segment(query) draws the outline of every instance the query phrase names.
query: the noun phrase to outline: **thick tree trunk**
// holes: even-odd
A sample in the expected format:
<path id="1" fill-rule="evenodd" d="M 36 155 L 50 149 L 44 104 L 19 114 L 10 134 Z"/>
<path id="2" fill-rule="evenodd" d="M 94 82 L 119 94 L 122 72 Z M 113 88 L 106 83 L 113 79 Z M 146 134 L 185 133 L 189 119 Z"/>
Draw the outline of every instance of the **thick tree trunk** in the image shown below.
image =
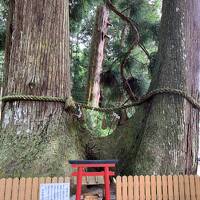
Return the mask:
<path id="1" fill-rule="evenodd" d="M 4 95 L 11 94 L 16 94 L 54 96 L 61 96 L 66 97 L 70 95 L 70 80 L 68 50 L 69 47 L 67 42 L 69 37 L 68 29 L 67 4 L 63 1 L 57 1 L 55 0 L 50 3 L 46 1 L 31 1 L 22 0 L 18 1 L 15 1 L 12 25 L 12 43 L 10 51 L 9 64 L 6 66 L 7 70 L 7 83 L 5 87 Z M 44 125 L 48 121 L 50 116 L 55 112 L 58 117 L 63 111 L 62 105 L 54 103 L 20 103 L 7 103 L 4 108 L 3 127 L 20 123 L 22 124 L 24 119 L 26 123 L 18 127 L 29 132 L 37 131 L 42 127 L 37 125 L 42 120 Z M 11 111 L 11 115 L 7 114 Z"/>
<path id="2" fill-rule="evenodd" d="M 15 0 L 11 2 L 9 26 L 10 33 L 8 35 L 6 54 L 6 83 L 4 89 L 4 95 L 20 94 L 27 95 L 69 97 L 71 93 L 70 69 L 69 64 L 69 32 L 68 1 L 64 0 L 55 0 L 51 1 L 45 0 Z M 16 173 L 29 174 L 39 174 L 64 173 L 64 164 L 68 158 L 76 158 L 80 157 L 77 134 L 64 110 L 63 105 L 59 103 L 39 102 L 28 102 L 17 101 L 13 102 L 6 102 L 3 107 L 2 126 L 2 138 L 9 143 L 11 135 L 17 140 L 10 140 L 13 145 L 11 150 L 7 149 L 6 144 L 0 153 L 10 157 L 0 163 L 1 170 L 6 174 L 12 175 Z"/>
<path id="3" fill-rule="evenodd" d="M 199 111 L 181 97 L 172 95 L 161 95 L 155 97 L 150 101 L 137 109 L 136 113 L 133 119 L 126 124 L 126 127 L 120 128 L 117 132 L 122 134 L 119 140 L 116 141 L 116 146 L 121 148 L 113 152 L 113 155 L 119 155 L 122 173 L 143 174 L 177 174 L 181 173 L 183 174 L 196 173 L 197 165 L 198 142 L 199 128 Z M 161 22 L 161 27 L 159 51 L 159 59 L 158 63 L 155 67 L 150 90 L 157 88 L 162 88 L 167 87 L 185 90 L 191 95 L 197 98 L 199 93 L 199 76 L 200 62 L 199 58 L 200 52 L 200 13 L 199 15 L 200 4 L 200 0 L 163 0 L 163 14 Z"/>
<path id="4" fill-rule="evenodd" d="M 97 10 L 94 28 L 91 45 L 89 68 L 87 92 L 87 102 L 93 106 L 97 107 L 99 106 L 100 94 L 100 76 L 102 71 L 102 67 L 104 55 L 104 47 L 106 39 L 108 28 L 109 23 L 108 20 L 109 13 L 107 8 L 105 7 L 107 6 L 101 6 L 97 8 Z"/>
<path id="5" fill-rule="evenodd" d="M 155 97 L 149 106 L 149 112 L 147 115 L 144 130 L 141 136 L 141 145 L 138 146 L 138 151 L 134 163 L 136 172 L 157 173 L 167 174 L 172 173 L 195 173 L 197 165 L 198 140 L 199 130 L 199 114 L 198 110 L 194 109 L 191 104 L 179 97 L 170 95 L 168 96 L 163 96 Z M 196 97 L 199 91 L 199 65 L 200 41 L 199 37 L 200 31 L 199 14 L 200 2 L 196 0 L 189 1 L 179 0 L 172 1 L 168 0 L 163 0 L 163 14 L 161 22 L 161 31 L 159 53 L 159 64 L 152 82 L 152 87 L 168 87 L 181 89 L 186 91 Z"/>
<path id="6" fill-rule="evenodd" d="M 141 160 L 150 160 L 148 164 L 144 167 L 152 166 L 149 172 L 172 173 L 195 173 L 197 165 L 198 142 L 199 128 L 199 111 L 193 108 L 193 106 L 186 101 L 179 97 L 170 96 L 156 97 L 153 101 L 150 108 L 145 127 L 142 141 L 135 165 L 140 165 Z M 159 62 L 157 74 L 152 83 L 152 87 L 168 87 L 181 89 L 186 91 L 197 99 L 199 91 L 199 65 L 200 41 L 199 37 L 200 31 L 200 16 L 199 14 L 200 2 L 197 0 L 188 1 L 180 0 L 173 1 L 165 0 L 163 2 L 163 14 L 161 24 L 161 31 L 159 53 Z M 156 155 L 155 157 L 155 152 L 160 152 Z"/>

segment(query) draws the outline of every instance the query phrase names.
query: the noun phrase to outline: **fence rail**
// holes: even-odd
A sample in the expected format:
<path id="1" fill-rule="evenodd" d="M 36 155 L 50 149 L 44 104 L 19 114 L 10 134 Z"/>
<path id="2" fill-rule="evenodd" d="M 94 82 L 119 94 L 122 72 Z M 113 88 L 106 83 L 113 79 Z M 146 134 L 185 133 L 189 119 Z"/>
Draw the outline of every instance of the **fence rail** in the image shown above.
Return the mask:
<path id="1" fill-rule="evenodd" d="M 200 178 L 197 176 L 178 176 L 173 176 L 124 176 L 122 177 L 118 176 L 116 180 L 116 200 L 200 200 Z"/>

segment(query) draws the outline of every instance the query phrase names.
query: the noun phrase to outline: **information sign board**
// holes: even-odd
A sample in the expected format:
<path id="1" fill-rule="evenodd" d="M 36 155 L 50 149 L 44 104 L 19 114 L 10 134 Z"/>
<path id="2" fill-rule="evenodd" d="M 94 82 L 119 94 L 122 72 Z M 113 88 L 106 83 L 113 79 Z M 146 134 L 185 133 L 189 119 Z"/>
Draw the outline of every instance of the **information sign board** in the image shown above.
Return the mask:
<path id="1" fill-rule="evenodd" d="M 51 183 L 49 184 L 40 184 L 40 200 L 70 200 L 70 183 Z"/>

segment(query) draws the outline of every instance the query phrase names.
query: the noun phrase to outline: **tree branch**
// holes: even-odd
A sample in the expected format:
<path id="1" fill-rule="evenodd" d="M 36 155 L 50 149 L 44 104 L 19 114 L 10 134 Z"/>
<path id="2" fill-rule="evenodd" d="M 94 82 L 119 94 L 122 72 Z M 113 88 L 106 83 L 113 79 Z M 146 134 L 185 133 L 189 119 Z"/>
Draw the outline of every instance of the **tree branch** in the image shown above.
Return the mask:
<path id="1" fill-rule="evenodd" d="M 126 90 L 128 94 L 131 98 L 132 100 L 136 100 L 137 98 L 136 96 L 131 89 L 131 88 L 127 81 L 124 73 L 124 69 L 126 65 L 128 58 L 131 53 L 131 52 L 134 48 L 134 47 L 138 45 L 140 38 L 138 30 L 134 23 L 130 18 L 126 16 L 116 9 L 116 7 L 112 4 L 110 0 L 107 0 L 106 3 L 109 9 L 111 10 L 117 15 L 130 26 L 133 33 L 135 33 L 135 37 L 133 37 L 132 44 L 131 46 L 126 53 L 121 63 L 120 67 L 120 71 L 122 79 L 124 85 L 124 89 Z"/>

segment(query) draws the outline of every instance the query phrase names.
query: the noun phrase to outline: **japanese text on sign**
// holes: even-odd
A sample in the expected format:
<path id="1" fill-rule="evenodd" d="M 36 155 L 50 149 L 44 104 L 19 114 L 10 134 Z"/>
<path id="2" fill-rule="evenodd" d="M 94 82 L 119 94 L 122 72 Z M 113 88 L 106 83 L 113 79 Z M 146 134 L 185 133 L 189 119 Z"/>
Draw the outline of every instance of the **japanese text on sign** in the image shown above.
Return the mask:
<path id="1" fill-rule="evenodd" d="M 50 184 L 41 184 L 40 187 L 40 200 L 70 200 L 70 184 L 68 183 L 52 183 Z"/>

